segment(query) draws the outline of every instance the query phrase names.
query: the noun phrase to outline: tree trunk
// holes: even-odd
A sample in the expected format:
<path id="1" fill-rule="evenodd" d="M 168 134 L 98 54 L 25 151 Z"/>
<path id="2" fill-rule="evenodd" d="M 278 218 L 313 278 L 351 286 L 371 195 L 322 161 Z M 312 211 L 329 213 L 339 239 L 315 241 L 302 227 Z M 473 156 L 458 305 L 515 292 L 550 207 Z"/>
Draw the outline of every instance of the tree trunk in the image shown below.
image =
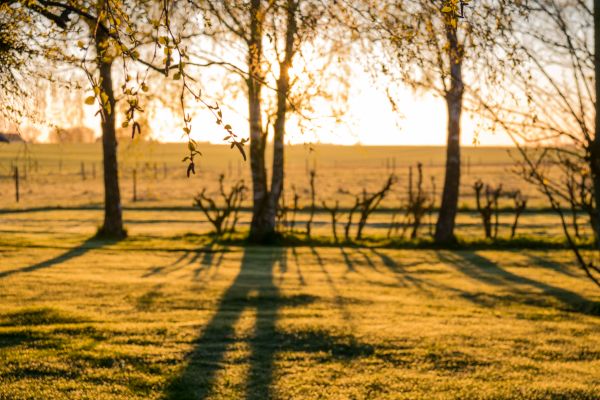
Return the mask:
<path id="1" fill-rule="evenodd" d="M 262 23 L 261 0 L 252 0 L 250 7 L 250 25 L 251 35 L 248 47 L 248 62 L 250 74 L 247 81 L 249 106 L 250 150 L 250 159 L 253 189 L 253 211 L 249 237 L 250 242 L 263 242 L 275 229 L 275 219 L 269 220 L 269 203 L 265 162 L 266 132 L 263 132 L 261 109 L 261 92 L 263 83 L 262 60 L 262 38 L 263 34 Z"/>
<path id="2" fill-rule="evenodd" d="M 260 95 L 263 79 L 260 67 L 262 56 L 262 12 L 260 8 L 260 0 L 251 0 L 251 39 L 249 47 L 249 66 L 252 73 L 248 80 L 251 147 L 250 153 L 253 184 L 253 214 L 249 239 L 254 242 L 267 242 L 273 239 L 275 235 L 277 210 L 284 183 L 284 145 L 285 127 L 287 112 L 287 99 L 289 92 L 289 72 L 294 52 L 294 42 L 296 31 L 296 12 L 297 2 L 293 0 L 288 0 L 287 9 L 286 43 L 284 59 L 280 64 L 280 74 L 277 81 L 277 109 L 274 127 L 274 149 L 270 192 L 267 186 L 267 179 L 265 165 L 265 156 L 266 140 L 268 132 L 263 132 L 261 117 L 261 100 Z"/>
<path id="3" fill-rule="evenodd" d="M 446 100 L 448 115 L 446 164 L 445 177 L 440 210 L 436 226 L 435 243 L 450 243 L 456 240 L 454 233 L 456 215 L 458 206 L 460 179 L 460 124 L 462 109 L 463 84 L 462 79 L 462 49 L 458 42 L 456 26 L 447 25 L 446 29 L 449 48 L 448 54 L 450 63 L 450 87 L 446 95 Z"/>
<path id="4" fill-rule="evenodd" d="M 483 222 L 485 234 L 485 238 L 487 239 L 491 239 L 492 237 L 492 231 L 491 218 L 491 214 L 485 214 L 487 215 L 483 216 Z"/>
<path id="5" fill-rule="evenodd" d="M 294 0 L 288 0 L 287 5 L 287 18 L 286 37 L 284 59 L 280 63 L 280 73 L 277 82 L 277 107 L 276 118 L 274 128 L 272 176 L 269 200 L 268 217 L 274 224 L 280 198 L 284 185 L 284 141 L 288 96 L 290 88 L 289 70 L 291 66 L 294 53 L 294 41 L 297 27 L 296 22 L 296 12 L 297 2 Z"/>
<path id="6" fill-rule="evenodd" d="M 515 213 L 515 218 L 513 223 L 511 227 L 511 234 L 510 238 L 512 239 L 515 237 L 519 219 L 521 213 L 518 210 L 516 214 Z"/>
<path id="7" fill-rule="evenodd" d="M 103 60 L 103 53 L 106 51 L 100 46 L 107 40 L 106 36 L 101 29 L 96 29 L 95 41 L 100 78 L 100 91 L 107 97 L 99 96 L 103 99 L 102 112 L 102 120 L 101 124 L 102 132 L 103 159 L 105 199 L 104 221 L 99 233 L 101 236 L 119 239 L 125 237 L 126 233 L 123 227 L 122 213 L 118 174 L 117 153 L 117 145 L 115 121 L 115 98 L 112 85 L 112 72 L 111 74 L 112 61 Z"/>
<path id="8" fill-rule="evenodd" d="M 600 249 L 600 212 L 598 204 L 600 200 L 600 104 L 596 100 L 595 107 L 595 127 L 594 136 L 590 148 L 590 168 L 592 173 L 594 196 L 592 223 L 596 247 Z M 600 0 L 594 0 L 594 55 L 595 89 L 595 98 L 600 100 Z"/>

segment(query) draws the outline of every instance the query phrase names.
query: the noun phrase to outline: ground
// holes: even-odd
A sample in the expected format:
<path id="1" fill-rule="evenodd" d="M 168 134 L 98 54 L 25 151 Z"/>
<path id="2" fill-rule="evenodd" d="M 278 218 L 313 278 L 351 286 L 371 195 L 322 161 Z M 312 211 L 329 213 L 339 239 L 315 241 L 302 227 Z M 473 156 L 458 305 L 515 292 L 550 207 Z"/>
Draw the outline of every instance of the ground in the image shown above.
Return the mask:
<path id="1" fill-rule="evenodd" d="M 0 399 L 199 399 L 206 398 L 291 399 L 451 399 L 596 399 L 600 397 L 600 291 L 577 270 L 569 253 L 563 250 L 411 250 L 325 247 L 241 247 L 212 244 L 206 236 L 153 228 L 152 220 L 168 221 L 170 211 L 162 211 L 135 226 L 136 235 L 117 243 L 90 239 L 99 218 L 98 211 L 65 212 L 42 211 L 0 215 Z"/>
<path id="2" fill-rule="evenodd" d="M 600 399 L 600 290 L 581 274 L 564 244 L 556 216 L 547 210 L 545 199 L 510 172 L 514 162 L 506 149 L 465 148 L 457 233 L 471 250 L 448 250 L 392 248 L 400 233 L 387 231 L 394 212 L 405 203 L 408 166 L 423 161 L 428 184 L 434 175 L 439 193 L 443 174 L 443 148 L 289 146 L 286 195 L 289 206 L 293 184 L 301 196 L 300 207 L 307 207 L 307 170 L 316 166 L 318 202 L 339 200 L 343 208 L 353 204 L 353 197 L 343 193 L 377 189 L 394 169 L 400 180 L 380 211 L 372 215 L 366 228 L 367 241 L 343 249 L 332 244 L 329 214 L 317 211 L 313 232 L 319 237 L 295 247 L 243 247 L 210 241 L 210 226 L 192 206 L 192 197 L 205 186 L 214 194 L 219 173 L 249 182 L 248 170 L 237 154 L 222 146 L 203 145 L 198 175 L 186 179 L 182 145 L 130 144 L 119 147 L 124 215 L 130 238 L 118 243 L 91 239 L 102 221 L 101 149 L 99 145 L 0 146 L 0 399 L 299 399 Z M 474 207 L 472 182 L 479 178 L 510 190 L 519 188 L 529 195 L 529 208 L 522 217 L 516 241 L 507 241 L 514 215 L 509 209 L 500 214 L 499 242 L 483 241 L 483 230 Z M 12 168 L 19 165 L 21 201 L 15 202 Z M 138 202 L 132 202 L 132 169 L 137 168 Z M 308 212 L 298 213 L 296 231 L 303 231 Z M 427 216 L 420 237 L 428 236 L 434 216 Z M 248 228 L 249 212 L 243 211 L 239 227 L 242 231 Z M 502 199 L 502 207 L 511 207 L 511 199 Z"/>

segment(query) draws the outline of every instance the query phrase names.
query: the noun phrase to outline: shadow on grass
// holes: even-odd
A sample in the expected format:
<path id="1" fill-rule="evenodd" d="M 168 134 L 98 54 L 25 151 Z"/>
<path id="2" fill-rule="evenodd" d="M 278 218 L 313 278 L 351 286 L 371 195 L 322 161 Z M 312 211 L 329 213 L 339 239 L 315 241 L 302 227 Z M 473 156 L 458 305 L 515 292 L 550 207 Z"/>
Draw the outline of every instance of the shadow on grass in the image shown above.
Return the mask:
<path id="1" fill-rule="evenodd" d="M 555 271 L 571 277 L 577 277 L 579 276 L 566 266 L 547 257 L 542 257 L 536 254 L 528 253 L 527 255 L 530 261 L 534 263 L 534 265 L 553 270 Z"/>
<path id="2" fill-rule="evenodd" d="M 100 239 L 93 237 L 88 239 L 79 245 L 71 249 L 64 253 L 50 259 L 28 266 L 16 269 L 0 272 L 0 279 L 17 274 L 32 272 L 52 267 L 83 255 L 89 251 L 101 248 L 118 242 L 118 240 L 108 239 Z"/>
<path id="3" fill-rule="evenodd" d="M 220 266 L 223 260 L 224 255 L 229 251 L 226 247 L 215 248 L 215 244 L 211 243 L 209 248 L 205 248 L 203 255 L 200 261 L 200 265 L 195 268 L 194 273 L 194 280 L 201 281 L 202 279 L 201 274 L 207 274 L 211 270 L 217 270 Z M 215 254 L 219 254 L 218 258 L 215 261 Z M 196 261 L 197 257 L 192 261 L 192 262 Z"/>
<path id="4" fill-rule="evenodd" d="M 352 330 L 354 330 L 353 322 L 353 318 L 346 305 L 346 301 L 341 295 L 338 288 L 329 272 L 325 263 L 323 259 L 315 247 L 311 247 L 311 252 L 317 262 L 320 269 L 323 274 L 328 285 L 333 294 L 334 301 L 344 320 L 349 325 Z M 350 262 L 348 254 L 344 252 L 342 248 L 340 248 L 346 262 Z"/>
<path id="5" fill-rule="evenodd" d="M 202 280 L 200 275 L 211 269 L 215 269 L 219 267 L 225 254 L 230 251 L 228 247 L 221 246 L 214 240 L 206 245 L 196 250 L 181 251 L 181 255 L 174 261 L 168 264 L 155 266 L 145 273 L 142 277 L 146 278 L 161 275 L 167 275 L 180 270 L 188 266 L 198 264 L 193 271 L 194 280 L 198 281 Z M 216 262 L 214 260 L 215 254 L 220 254 Z"/>
<path id="6" fill-rule="evenodd" d="M 261 346 L 261 340 L 271 341 L 274 336 L 278 309 L 277 301 L 279 294 L 273 282 L 273 268 L 281 259 L 285 250 L 280 248 L 273 248 L 263 252 L 246 248 L 242 259 L 240 272 L 233 283 L 224 294 L 215 314 L 195 343 L 195 348 L 188 357 L 188 364 L 182 372 L 167 388 L 167 399 L 203 399 L 210 395 L 212 386 L 225 356 L 228 346 L 235 341 L 235 325 L 246 308 L 256 308 L 256 327 L 254 336 L 250 344 L 252 364 L 248 375 L 247 392 L 263 394 L 258 398 L 267 398 L 273 371 L 273 346 Z M 256 257 L 260 254 L 265 257 Z"/>
<path id="7" fill-rule="evenodd" d="M 296 275 L 299 282 L 301 286 L 306 286 L 306 282 L 304 278 L 304 276 L 300 267 L 300 262 L 299 258 L 298 253 L 295 247 L 292 247 L 291 250 L 292 253 L 294 258 L 294 262 L 296 266 Z"/>
<path id="8" fill-rule="evenodd" d="M 286 249 L 276 247 L 263 249 L 250 247 L 245 249 L 241 263 L 240 271 L 233 283 L 225 292 L 214 315 L 204 328 L 200 336 L 194 343 L 194 348 L 187 357 L 187 364 L 166 388 L 165 398 L 174 400 L 201 399 L 209 397 L 216 385 L 216 381 L 219 371 L 227 367 L 226 354 L 230 346 L 239 340 L 247 340 L 249 347 L 249 368 L 243 386 L 245 399 L 268 399 L 276 397 L 272 387 L 274 376 L 274 359 L 277 351 L 313 352 L 328 358 L 350 358 L 372 353 L 373 349 L 367 345 L 357 343 L 352 336 L 336 337 L 324 331 L 317 330 L 286 332 L 277 329 L 276 325 L 281 308 L 306 305 L 316 300 L 311 296 L 283 296 L 274 282 L 274 269 L 278 266 L 284 270 L 286 262 Z M 235 326 L 245 310 L 255 310 L 255 326 L 247 339 L 236 338 Z"/>
<path id="9" fill-rule="evenodd" d="M 25 344 L 31 349 L 46 349 L 57 350 L 63 348 L 67 339 L 58 337 L 46 331 L 39 331 L 34 328 L 44 326 L 50 327 L 54 325 L 62 325 L 64 330 L 75 330 L 80 329 L 80 324 L 89 320 L 79 315 L 75 315 L 53 307 L 28 307 L 19 310 L 3 314 L 0 314 L 0 328 L 12 328 L 6 331 L 0 331 L 0 348 L 8 347 L 8 348 Z M 67 325 L 73 325 L 73 327 L 67 327 Z"/>
<path id="10" fill-rule="evenodd" d="M 492 285 L 510 289 L 512 293 L 502 294 L 474 293 L 433 280 L 420 278 L 405 270 L 409 267 L 424 263 L 422 261 L 409 263 L 402 265 L 383 252 L 376 249 L 370 249 L 373 254 L 379 257 L 384 266 L 395 274 L 400 284 L 405 287 L 411 286 L 427 294 L 433 295 L 433 290 L 440 290 L 450 292 L 472 302 L 485 307 L 495 307 L 499 303 L 506 302 L 528 304 L 543 307 L 556 307 L 558 302 L 558 307 L 565 311 L 569 311 L 583 314 L 596 316 L 600 315 L 600 302 L 592 301 L 575 292 L 515 274 L 502 268 L 492 261 L 474 252 L 459 251 L 461 252 L 443 251 L 438 252 L 439 260 L 453 267 L 470 278 Z M 546 298 L 540 297 L 530 291 L 527 287 L 539 289 Z M 559 268 L 559 264 L 551 266 L 539 262 L 540 266 L 554 269 Z M 526 287 L 518 287 L 514 285 L 523 285 Z"/>
<path id="11" fill-rule="evenodd" d="M 60 324 L 71 324 L 84 322 L 87 320 L 79 316 L 69 314 L 61 310 L 50 307 L 33 307 L 31 308 L 25 308 L 18 311 L 5 314 L 0 314 L 0 326 L 34 326 Z"/>
<path id="12" fill-rule="evenodd" d="M 30 308 L 10 314 L 16 324 L 7 330 L 0 330 L 0 346 L 5 362 L 1 374 L 6 386 L 0 385 L 1 398 L 56 398 L 49 394 L 64 391 L 66 387 L 85 387 L 88 397 L 92 397 L 96 387 L 109 386 L 115 390 L 110 393 L 118 398 L 120 393 L 125 398 L 150 398 L 156 387 L 155 383 L 165 372 L 146 354 L 117 348 L 112 340 L 122 344 L 124 339 L 128 342 L 152 346 L 159 346 L 163 344 L 164 335 L 159 328 L 155 329 L 150 328 L 138 333 L 102 329 L 83 323 L 77 323 L 75 317 L 65 323 L 65 313 L 59 319 L 54 315 L 57 311 L 49 310 L 32 313 Z M 11 389 L 10 383 L 27 382 L 25 392 L 17 388 Z M 102 350 L 107 342 L 111 344 L 111 351 Z"/>
<path id="13" fill-rule="evenodd" d="M 600 302 L 592 301 L 575 292 L 546 283 L 515 274 L 502 268 L 496 263 L 489 259 L 475 252 L 462 252 L 438 251 L 437 253 L 440 260 L 456 269 L 460 272 L 469 277 L 484 283 L 496 286 L 504 286 L 514 288 L 514 285 L 523 285 L 540 290 L 545 295 L 555 299 L 564 306 L 566 311 L 570 311 L 584 314 L 597 316 L 600 315 Z"/>
<path id="14" fill-rule="evenodd" d="M 403 287 L 413 287 L 428 295 L 432 295 L 434 289 L 452 290 L 450 287 L 435 283 L 431 280 L 422 279 L 410 273 L 407 268 L 423 264 L 425 261 L 415 261 L 408 263 L 398 264 L 394 259 L 384 252 L 377 249 L 369 249 L 372 254 L 378 257 L 385 267 L 394 274 L 399 284 Z M 365 257 L 370 259 L 367 253 L 363 253 Z"/>
<path id="15" fill-rule="evenodd" d="M 349 252 L 345 250 L 344 246 L 340 246 L 339 248 L 342 255 L 347 268 L 347 273 L 354 273 L 358 272 L 356 262 L 354 262 L 350 256 Z M 311 247 L 312 250 L 315 247 Z M 322 262 L 319 263 L 322 265 Z"/>

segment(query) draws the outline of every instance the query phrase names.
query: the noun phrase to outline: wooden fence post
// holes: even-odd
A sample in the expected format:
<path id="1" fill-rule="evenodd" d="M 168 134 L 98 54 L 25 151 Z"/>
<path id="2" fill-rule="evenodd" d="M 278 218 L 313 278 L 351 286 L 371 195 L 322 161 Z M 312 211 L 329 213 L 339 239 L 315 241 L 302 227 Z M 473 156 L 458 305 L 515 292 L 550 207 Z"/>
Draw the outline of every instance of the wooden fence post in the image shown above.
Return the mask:
<path id="1" fill-rule="evenodd" d="M 133 202 L 137 202 L 137 170 L 135 167 L 133 170 Z"/>
<path id="2" fill-rule="evenodd" d="M 18 166 L 15 166 L 14 169 L 14 174 L 15 188 L 15 192 L 16 202 L 18 203 L 20 199 L 19 188 L 19 173 Z"/>

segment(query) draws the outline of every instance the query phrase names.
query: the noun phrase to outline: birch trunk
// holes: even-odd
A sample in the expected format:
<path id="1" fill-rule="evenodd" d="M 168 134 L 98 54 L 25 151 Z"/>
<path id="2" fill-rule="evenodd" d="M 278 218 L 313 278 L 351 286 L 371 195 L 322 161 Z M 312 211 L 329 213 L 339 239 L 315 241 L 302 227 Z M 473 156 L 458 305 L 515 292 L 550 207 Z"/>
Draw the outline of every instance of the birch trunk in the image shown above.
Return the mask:
<path id="1" fill-rule="evenodd" d="M 441 205 L 436 225 L 435 238 L 435 243 L 443 243 L 454 242 L 456 239 L 454 234 L 455 222 L 458 207 L 460 180 L 460 138 L 461 128 L 460 124 L 462 109 L 462 99 L 464 89 L 462 79 L 462 50 L 458 42 L 456 27 L 448 24 L 446 28 L 447 39 L 449 44 L 448 53 L 450 65 L 450 87 L 446 94 L 446 102 L 448 114 L 446 163 L 445 176 Z"/>
<path id="2" fill-rule="evenodd" d="M 250 39 L 248 45 L 248 62 L 250 74 L 247 81 L 249 105 L 250 149 L 250 159 L 253 195 L 253 211 L 249 237 L 251 241 L 262 242 L 265 236 L 274 230 L 274 222 L 270 223 L 268 216 L 269 199 L 265 166 L 265 152 L 266 136 L 262 126 L 261 99 L 261 94 L 263 82 L 262 64 L 262 46 L 263 26 L 261 0 L 252 0 L 250 6 Z"/>
<path id="3" fill-rule="evenodd" d="M 289 70 L 292 65 L 292 61 L 295 49 L 294 43 L 297 26 L 296 17 L 297 1 L 293 0 L 287 0 L 287 22 L 285 48 L 284 59 L 280 63 L 280 73 L 277 82 L 277 108 L 275 124 L 274 123 L 273 157 L 271 187 L 269 199 L 268 219 L 275 227 L 277 209 L 282 191 L 284 186 L 284 144 L 285 128 L 288 106 L 288 97 L 290 89 L 290 85 Z"/>

